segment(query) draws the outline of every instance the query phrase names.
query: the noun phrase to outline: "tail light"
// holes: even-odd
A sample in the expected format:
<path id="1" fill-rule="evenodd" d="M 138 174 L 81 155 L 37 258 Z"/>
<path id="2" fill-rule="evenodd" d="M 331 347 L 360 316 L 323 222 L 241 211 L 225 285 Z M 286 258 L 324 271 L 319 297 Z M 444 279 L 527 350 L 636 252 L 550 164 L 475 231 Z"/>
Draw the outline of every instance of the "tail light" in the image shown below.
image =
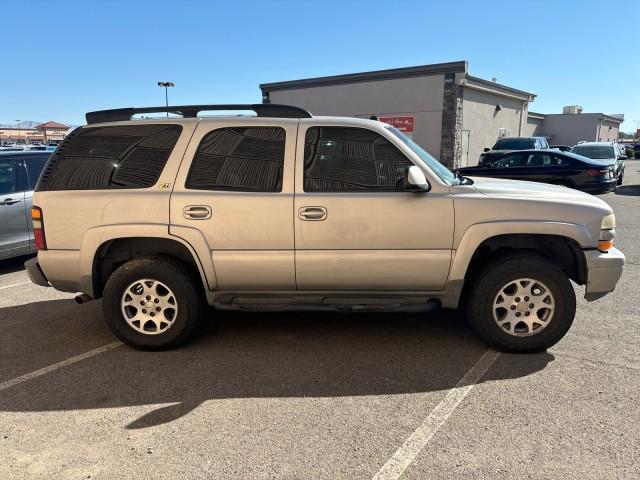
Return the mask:
<path id="1" fill-rule="evenodd" d="M 585 172 L 591 177 L 593 177 L 605 175 L 611 171 L 608 169 L 590 169 Z"/>
<path id="2" fill-rule="evenodd" d="M 43 218 L 42 211 L 39 207 L 33 206 L 32 209 L 32 217 L 33 229 L 35 244 L 37 250 L 47 250 L 46 239 L 45 235 Z"/>

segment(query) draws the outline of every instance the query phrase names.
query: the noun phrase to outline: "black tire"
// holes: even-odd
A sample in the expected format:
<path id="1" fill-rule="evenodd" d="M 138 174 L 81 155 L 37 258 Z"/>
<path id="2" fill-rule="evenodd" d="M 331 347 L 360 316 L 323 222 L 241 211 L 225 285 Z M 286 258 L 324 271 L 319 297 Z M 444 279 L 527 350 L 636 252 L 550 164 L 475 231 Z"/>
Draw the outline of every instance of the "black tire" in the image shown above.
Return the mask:
<path id="1" fill-rule="evenodd" d="M 477 276 L 473 285 L 467 307 L 467 317 L 473 328 L 486 343 L 502 351 L 516 353 L 530 353 L 543 351 L 557 343 L 567 333 L 574 319 L 576 308 L 575 292 L 565 273 L 543 257 L 531 254 L 510 254 L 492 263 Z M 500 289 L 509 282 L 522 278 L 528 278 L 539 281 L 546 285 L 553 296 L 555 308 L 548 324 L 538 332 L 534 331 L 530 336 L 515 336 L 503 330 L 496 322 L 493 315 L 493 303 Z"/>
<path id="2" fill-rule="evenodd" d="M 205 302 L 200 280 L 184 264 L 169 257 L 155 256 L 137 258 L 120 266 L 108 279 L 103 294 L 103 310 L 106 323 L 115 336 L 127 345 L 140 350 L 165 350 L 178 347 L 190 339 L 196 331 L 204 312 Z M 177 305 L 177 312 L 172 320 L 173 324 L 161 333 L 149 334 L 139 332 L 126 321 L 121 304 L 125 292 L 131 284 L 142 279 L 152 279 L 162 283 L 171 290 Z"/>
<path id="3" fill-rule="evenodd" d="M 621 186 L 623 183 L 624 176 L 624 172 L 622 172 L 618 178 L 617 182 L 617 186 Z"/>

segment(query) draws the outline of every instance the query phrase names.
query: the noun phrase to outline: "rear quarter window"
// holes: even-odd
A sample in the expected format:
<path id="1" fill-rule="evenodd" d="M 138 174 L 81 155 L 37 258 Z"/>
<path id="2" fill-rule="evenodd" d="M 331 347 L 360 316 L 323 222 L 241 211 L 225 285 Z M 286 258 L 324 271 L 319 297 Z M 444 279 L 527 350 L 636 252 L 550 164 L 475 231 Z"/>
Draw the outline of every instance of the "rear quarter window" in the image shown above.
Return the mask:
<path id="1" fill-rule="evenodd" d="M 182 131 L 181 125 L 131 125 L 100 127 L 83 127 L 72 132 L 51 156 L 40 178 L 36 190 L 40 191 L 149 188 L 156 183 Z"/>

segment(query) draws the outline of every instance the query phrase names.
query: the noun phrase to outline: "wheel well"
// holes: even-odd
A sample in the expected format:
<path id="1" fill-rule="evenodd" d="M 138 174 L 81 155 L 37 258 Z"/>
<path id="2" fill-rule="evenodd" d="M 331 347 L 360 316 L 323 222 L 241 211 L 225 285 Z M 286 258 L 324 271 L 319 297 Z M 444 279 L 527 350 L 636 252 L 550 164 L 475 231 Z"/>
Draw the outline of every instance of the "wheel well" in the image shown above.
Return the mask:
<path id="1" fill-rule="evenodd" d="M 94 299 L 102 297 L 104 287 L 111 274 L 121 265 L 135 258 L 152 255 L 159 255 L 168 256 L 178 260 L 185 264 L 202 283 L 202 279 L 197 263 L 189 249 L 181 243 L 170 239 L 154 237 L 133 237 L 131 238 L 122 238 L 110 240 L 104 243 L 98 248 L 94 257 L 92 275 Z"/>
<path id="2" fill-rule="evenodd" d="M 574 240 L 563 236 L 539 234 L 509 234 L 491 237 L 485 240 L 478 246 L 473 255 L 465 275 L 465 280 L 461 299 L 466 298 L 466 290 L 474 283 L 473 279 L 493 261 L 507 254 L 519 252 L 539 255 L 554 263 L 572 280 L 581 285 L 586 282 L 586 260 L 578 243 Z"/>

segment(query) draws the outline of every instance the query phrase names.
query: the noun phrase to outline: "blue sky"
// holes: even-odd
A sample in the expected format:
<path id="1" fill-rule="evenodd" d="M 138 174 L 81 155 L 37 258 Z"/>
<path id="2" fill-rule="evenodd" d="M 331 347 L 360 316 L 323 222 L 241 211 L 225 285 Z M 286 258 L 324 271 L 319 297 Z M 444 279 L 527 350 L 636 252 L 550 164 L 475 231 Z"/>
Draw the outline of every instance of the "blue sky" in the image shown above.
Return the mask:
<path id="1" fill-rule="evenodd" d="M 96 109 L 164 104 L 164 91 L 156 85 L 159 79 L 177 83 L 170 91 L 170 104 L 260 102 L 258 83 L 461 60 L 468 60 L 470 73 L 539 95 L 530 110 L 545 113 L 559 113 L 563 105 L 580 104 L 587 111 L 625 114 L 624 131 L 633 131 L 640 120 L 640 62 L 638 58 L 638 1 L 436 1 L 232 1 L 55 1 L 3 1 L 0 37 L 4 49 L 0 74 L 0 123 L 11 123 L 18 119 L 83 124 L 85 112 Z"/>

